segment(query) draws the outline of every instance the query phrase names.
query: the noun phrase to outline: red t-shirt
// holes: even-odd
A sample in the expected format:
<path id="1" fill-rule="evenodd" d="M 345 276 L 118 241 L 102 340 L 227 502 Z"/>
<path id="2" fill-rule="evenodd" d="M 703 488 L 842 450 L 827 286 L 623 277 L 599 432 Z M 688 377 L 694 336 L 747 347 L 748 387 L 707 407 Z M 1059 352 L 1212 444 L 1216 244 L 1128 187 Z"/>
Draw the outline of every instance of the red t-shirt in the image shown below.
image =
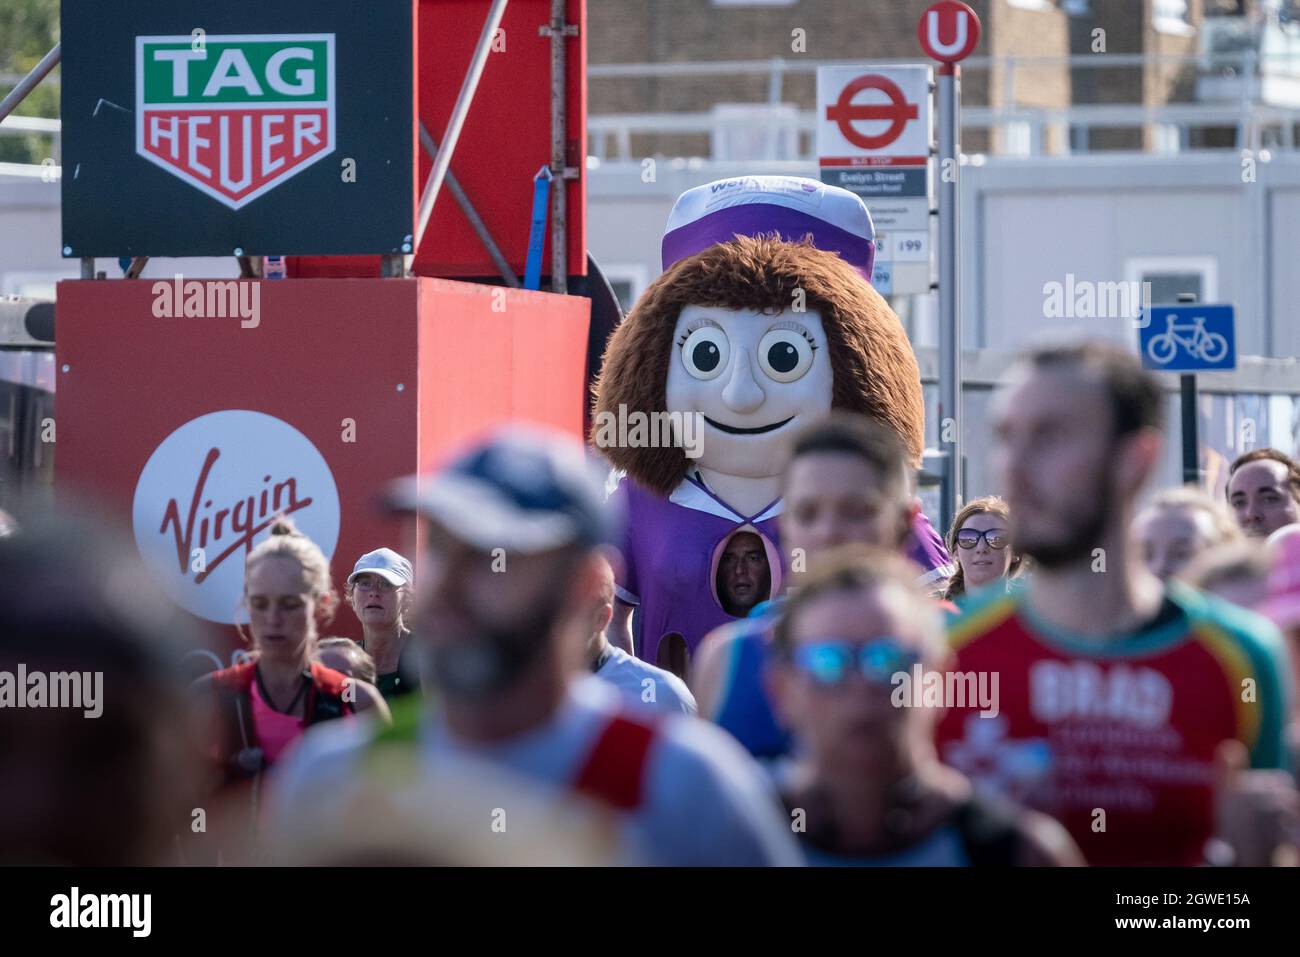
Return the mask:
<path id="1" fill-rule="evenodd" d="M 1236 737 L 1250 749 L 1253 767 L 1283 767 L 1287 759 L 1283 741 L 1290 690 L 1281 635 L 1264 619 L 1180 585 L 1170 585 L 1161 615 L 1138 633 L 1101 639 L 1063 635 L 1029 616 L 1020 593 L 975 596 L 948 631 L 959 671 L 998 676 L 997 716 L 981 717 L 979 703 L 949 709 L 936 731 L 941 758 L 973 779 L 1056 817 L 1071 833 L 1091 865 L 1198 864 L 1214 827 L 1214 751 L 1223 740 Z"/>

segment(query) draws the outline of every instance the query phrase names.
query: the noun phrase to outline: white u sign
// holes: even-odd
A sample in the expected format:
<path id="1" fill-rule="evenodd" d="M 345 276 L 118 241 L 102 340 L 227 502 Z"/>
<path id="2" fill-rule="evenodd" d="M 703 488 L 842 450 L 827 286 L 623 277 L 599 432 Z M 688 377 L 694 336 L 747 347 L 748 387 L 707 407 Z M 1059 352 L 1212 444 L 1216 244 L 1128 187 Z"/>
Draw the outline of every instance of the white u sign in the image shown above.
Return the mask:
<path id="1" fill-rule="evenodd" d="M 963 10 L 954 11 L 956 17 L 955 34 L 954 40 L 949 43 L 942 42 L 939 35 L 940 20 L 938 11 L 930 10 L 926 15 L 926 25 L 928 45 L 936 59 L 942 59 L 959 54 L 964 48 L 967 42 L 968 34 L 968 16 Z"/>

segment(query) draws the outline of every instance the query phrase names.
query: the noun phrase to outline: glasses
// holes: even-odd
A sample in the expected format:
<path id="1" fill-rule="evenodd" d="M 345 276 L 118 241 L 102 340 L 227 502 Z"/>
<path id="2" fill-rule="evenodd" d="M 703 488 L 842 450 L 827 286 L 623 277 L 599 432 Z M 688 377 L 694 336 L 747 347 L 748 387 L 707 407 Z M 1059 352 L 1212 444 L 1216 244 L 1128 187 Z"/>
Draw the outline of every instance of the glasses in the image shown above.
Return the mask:
<path id="1" fill-rule="evenodd" d="M 383 577 L 363 575 L 355 579 L 353 583 L 355 589 L 374 591 L 384 594 L 391 592 L 397 587 Z"/>
<path id="2" fill-rule="evenodd" d="M 895 674 L 908 671 L 921 660 L 918 653 L 890 636 L 863 643 L 837 638 L 825 638 L 800 644 L 794 655 L 795 666 L 821 685 L 833 686 L 843 683 L 855 668 L 872 684 L 890 685 Z"/>
<path id="3" fill-rule="evenodd" d="M 983 539 L 990 548 L 999 550 L 1008 546 L 1009 538 L 1005 529 L 991 529 L 983 532 L 973 529 L 961 529 L 956 536 L 956 541 L 959 547 L 966 549 L 975 548 Z"/>

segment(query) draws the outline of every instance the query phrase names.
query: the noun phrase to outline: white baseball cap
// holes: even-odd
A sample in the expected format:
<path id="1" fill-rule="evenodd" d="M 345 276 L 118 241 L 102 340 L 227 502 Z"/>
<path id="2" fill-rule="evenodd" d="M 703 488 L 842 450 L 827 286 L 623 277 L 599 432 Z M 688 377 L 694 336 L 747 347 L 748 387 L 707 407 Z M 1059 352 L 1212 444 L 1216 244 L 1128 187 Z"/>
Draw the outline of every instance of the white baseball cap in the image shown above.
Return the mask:
<path id="1" fill-rule="evenodd" d="M 372 573 L 380 576 L 395 586 L 410 584 L 413 580 L 413 570 L 410 562 L 398 553 L 388 548 L 380 548 L 360 556 L 347 580 L 349 586 L 361 574 Z"/>

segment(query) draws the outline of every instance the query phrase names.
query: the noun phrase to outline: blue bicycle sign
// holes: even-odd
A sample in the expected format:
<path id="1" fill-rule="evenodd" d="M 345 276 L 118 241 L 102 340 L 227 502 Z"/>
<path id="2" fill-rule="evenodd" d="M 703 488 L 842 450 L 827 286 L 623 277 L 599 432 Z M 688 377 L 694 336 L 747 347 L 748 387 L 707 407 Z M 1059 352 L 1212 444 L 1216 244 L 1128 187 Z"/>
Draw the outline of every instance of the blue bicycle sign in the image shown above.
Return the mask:
<path id="1" fill-rule="evenodd" d="M 1234 309 L 1231 305 L 1186 304 L 1175 306 L 1155 306 L 1145 311 L 1140 336 L 1141 359 L 1146 368 L 1160 371 L 1190 371 L 1231 369 L 1235 367 Z"/>

